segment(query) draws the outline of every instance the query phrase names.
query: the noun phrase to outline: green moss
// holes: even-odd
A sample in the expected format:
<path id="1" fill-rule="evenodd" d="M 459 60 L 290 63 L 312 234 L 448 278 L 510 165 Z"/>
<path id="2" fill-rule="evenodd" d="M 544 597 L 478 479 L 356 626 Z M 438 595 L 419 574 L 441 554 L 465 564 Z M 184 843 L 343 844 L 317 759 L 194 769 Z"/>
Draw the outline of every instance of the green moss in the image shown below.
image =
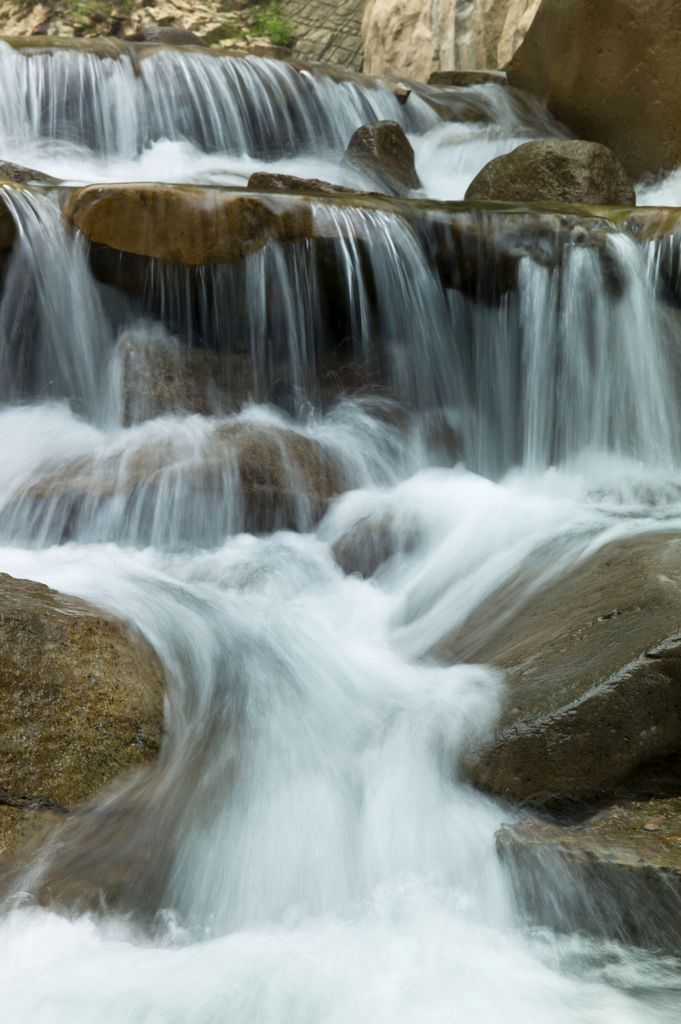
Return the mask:
<path id="1" fill-rule="evenodd" d="M 252 31 L 257 35 L 266 37 L 275 45 L 290 48 L 295 41 L 295 26 L 284 17 L 279 3 L 275 1 L 255 12 L 252 17 L 251 24 Z"/>

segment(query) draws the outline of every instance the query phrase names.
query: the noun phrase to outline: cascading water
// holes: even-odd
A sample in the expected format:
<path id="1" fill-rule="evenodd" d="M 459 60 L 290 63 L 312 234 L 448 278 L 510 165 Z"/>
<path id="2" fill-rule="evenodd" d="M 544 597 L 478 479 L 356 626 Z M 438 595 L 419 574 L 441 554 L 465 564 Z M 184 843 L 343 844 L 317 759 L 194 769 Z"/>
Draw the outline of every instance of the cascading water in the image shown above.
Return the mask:
<path id="1" fill-rule="evenodd" d="M 81 597 L 134 623 L 158 654 L 167 675 L 166 734 L 159 761 L 104 796 L 92 814 L 76 815 L 14 880 L 0 917 L 2 1020 L 8 1024 L 218 1024 L 346 1024 L 357 1021 L 565 1024 L 672 1024 L 680 1009 L 677 961 L 610 942 L 526 927 L 495 854 L 495 830 L 518 813 L 468 786 L 462 760 L 496 721 L 504 682 L 499 672 L 481 665 L 434 663 L 436 644 L 509 583 L 530 590 L 613 537 L 681 526 L 677 311 L 665 300 L 659 247 L 640 245 L 624 227 L 592 218 L 593 231 L 549 217 L 538 249 L 525 244 L 534 223 L 526 215 L 427 210 L 415 220 L 398 207 L 313 200 L 311 238 L 270 242 L 233 264 L 192 267 L 149 261 L 143 285 L 132 293 L 93 277 L 86 241 L 63 226 L 57 193 L 31 189 L 7 194 L 17 231 L 0 306 L 0 439 L 0 569 Z M 66 52 L 28 56 L 0 47 L 2 156 L 62 175 L 77 153 L 90 152 L 83 176 L 116 179 L 150 151 L 183 154 L 182 179 L 278 161 L 300 173 L 336 161 L 355 126 L 374 117 L 399 117 L 427 152 L 428 131 L 446 131 L 422 101 L 402 109 L 392 93 L 291 71 L 275 63 L 164 52 L 106 58 Z M 162 365 L 179 377 L 189 351 L 226 370 L 198 409 L 190 387 L 174 394 L 178 414 L 161 416 L 143 382 Z M 340 570 L 342 543 L 371 521 L 390 526 L 394 539 L 379 573 L 367 580 Z M 273 500 L 249 461 L 255 438 L 276 480 Z M 366 384 L 350 398 L 337 380 L 349 365 Z M 475 146 L 475 126 L 456 145 Z M 494 249 L 495 232 L 515 245 Z"/>

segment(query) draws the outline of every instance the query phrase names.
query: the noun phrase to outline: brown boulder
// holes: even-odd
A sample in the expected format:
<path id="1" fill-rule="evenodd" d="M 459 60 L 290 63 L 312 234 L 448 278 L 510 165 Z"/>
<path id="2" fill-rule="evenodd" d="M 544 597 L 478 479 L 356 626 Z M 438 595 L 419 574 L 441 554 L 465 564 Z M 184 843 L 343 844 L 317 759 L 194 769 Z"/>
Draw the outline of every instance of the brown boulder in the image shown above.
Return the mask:
<path id="1" fill-rule="evenodd" d="M 467 87 L 485 84 L 494 84 L 505 85 L 507 81 L 506 75 L 503 71 L 491 70 L 449 70 L 445 71 L 435 71 L 428 77 L 428 84 L 433 86 L 450 87 Z"/>
<path id="2" fill-rule="evenodd" d="M 227 357 L 203 348 L 192 348 L 167 335 L 132 331 L 120 341 L 116 352 L 121 422 L 126 426 L 171 413 L 189 413 L 203 415 L 214 415 L 238 408 L 248 396 L 251 378 L 249 360 L 236 354 Z"/>
<path id="3" fill-rule="evenodd" d="M 520 579 L 497 593 L 456 632 L 440 645 L 436 653 L 448 661 L 486 662 L 506 670 L 507 688 L 500 720 L 490 741 L 469 755 L 468 770 L 476 785 L 511 800 L 561 808 L 609 795 L 646 763 L 681 753 L 681 538 L 668 534 L 638 536 L 610 544 L 539 590 L 532 589 L 531 579 Z"/>
<path id="4" fill-rule="evenodd" d="M 421 184 L 415 169 L 413 148 L 400 125 L 391 121 L 381 121 L 360 127 L 353 134 L 348 145 L 344 159 L 347 164 L 360 170 L 371 178 L 377 188 L 395 195 L 403 195 L 412 190 L 420 188 Z"/>
<path id="5" fill-rule="evenodd" d="M 278 529 L 310 529 L 323 514 L 332 498 L 349 486 L 342 465 L 311 438 L 287 428 L 235 421 L 211 427 L 206 433 L 181 432 L 158 443 L 142 443 L 139 448 L 122 450 L 98 459 L 87 457 L 54 469 L 48 467 L 15 496 L 1 516 L 15 530 L 23 530 L 46 541 L 61 542 L 74 537 L 93 539 L 118 539 L 141 544 L 221 543 L 226 536 L 239 531 L 268 532 Z"/>
<path id="6" fill-rule="evenodd" d="M 139 30 L 130 39 L 141 42 L 162 44 L 168 46 L 180 46 L 186 45 L 206 47 L 207 43 L 195 33 L 180 26 L 166 26 L 151 24 Z"/>
<path id="7" fill-rule="evenodd" d="M 249 177 L 248 188 L 260 192 L 299 192 L 307 194 L 320 194 L 324 195 L 345 194 L 361 194 L 359 190 L 334 184 L 318 179 L 306 179 L 287 174 L 264 172 L 255 172 Z"/>
<path id="8" fill-rule="evenodd" d="M 497 849 L 511 876 L 514 893 L 522 909 L 536 923 L 563 931 L 584 930 L 606 938 L 677 952 L 681 920 L 681 798 L 675 798 L 628 802 L 608 808 L 583 824 L 567 826 L 530 819 L 502 828 L 497 835 Z"/>
<path id="9" fill-rule="evenodd" d="M 677 115 L 681 104 L 681 77 L 678 72 L 678 56 L 681 51 L 681 6 L 677 0 L 544 0 L 524 40 L 507 68 L 509 83 L 546 101 L 552 114 L 581 137 L 604 143 L 616 153 L 629 174 L 636 179 L 681 165 L 681 123 Z"/>
<path id="10" fill-rule="evenodd" d="M 597 143 L 570 141 L 535 141 L 523 144 L 510 153 L 496 158 L 483 167 L 466 192 L 466 200 L 517 202 L 547 201 L 562 203 L 574 203 L 595 206 L 636 206 L 635 188 L 612 151 Z"/>
<path id="11" fill-rule="evenodd" d="M 191 266 L 231 262 L 260 249 L 269 241 L 294 241 L 309 237 L 312 232 L 312 216 L 309 206 L 280 198 L 276 201 L 221 189 L 209 189 L 192 186 L 111 184 L 87 186 L 69 191 L 63 210 L 65 218 L 93 243 L 121 252 Z"/>
<path id="12" fill-rule="evenodd" d="M 163 726 L 163 675 L 159 662 L 150 649 L 117 620 L 79 600 L 61 595 L 42 585 L 0 574 L 0 853 L 10 852 L 35 827 L 35 820 L 48 811 L 50 819 L 91 798 L 121 774 L 156 758 Z"/>

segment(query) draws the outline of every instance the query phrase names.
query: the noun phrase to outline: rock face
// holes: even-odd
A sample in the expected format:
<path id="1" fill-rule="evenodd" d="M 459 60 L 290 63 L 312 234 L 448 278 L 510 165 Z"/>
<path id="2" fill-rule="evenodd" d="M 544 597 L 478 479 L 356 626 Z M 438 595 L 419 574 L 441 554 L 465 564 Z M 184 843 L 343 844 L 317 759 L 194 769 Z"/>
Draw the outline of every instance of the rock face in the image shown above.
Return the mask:
<path id="1" fill-rule="evenodd" d="M 365 53 L 364 69 L 367 74 L 395 73 L 424 81 L 435 71 L 452 69 L 501 68 L 507 63 L 527 31 L 540 4 L 540 0 L 457 0 L 446 4 L 438 0 L 367 0 L 362 27 Z"/>
<path id="2" fill-rule="evenodd" d="M 178 547 L 190 540 L 211 545 L 222 542 L 227 535 L 240 531 L 269 532 L 278 529 L 310 529 L 322 515 L 331 499 L 349 486 L 342 465 L 311 438 L 290 429 L 240 421 L 227 422 L 200 429 L 194 422 L 174 435 L 165 434 L 158 443 L 143 442 L 138 449 L 111 453 L 99 459 L 83 458 L 51 470 L 49 466 L 16 496 L 2 514 L 15 531 L 24 529 L 43 542 L 62 542 L 72 537 L 120 540 L 137 544 L 159 543 Z"/>
<path id="3" fill-rule="evenodd" d="M 453 636 L 436 652 L 450 660 L 482 661 L 506 669 L 508 690 L 502 717 L 489 744 L 471 755 L 468 768 L 475 784 L 508 799 L 559 808 L 607 796 L 646 763 L 681 753 L 681 538 L 662 534 L 629 539 L 608 545 L 568 573 L 527 598 L 520 582 L 497 594 Z"/>
<path id="4" fill-rule="evenodd" d="M 192 266 L 231 262 L 261 248 L 271 239 L 281 241 L 296 240 L 310 235 L 312 228 L 310 208 L 281 200 L 276 204 L 254 196 L 186 186 L 155 185 L 94 185 L 70 191 L 64 206 L 64 216 L 93 243 L 127 253 Z"/>
<path id="5" fill-rule="evenodd" d="M 4 575 L 0 575 L 0 840 L 0 852 L 7 852 L 32 825 L 32 816 L 39 811 L 61 811 L 88 800 L 122 773 L 154 759 L 159 747 L 163 723 L 163 674 L 155 655 L 121 623 L 75 598 L 65 597 L 42 585 Z"/>
<path id="6" fill-rule="evenodd" d="M 681 78 L 678 73 L 678 56 L 681 46 L 681 6 L 674 0 L 544 0 L 529 33 L 508 68 L 509 83 L 545 99 L 552 113 L 581 137 L 598 141 L 612 148 L 634 179 L 681 165 L 681 126 L 677 114 L 681 101 Z"/>
<path id="7" fill-rule="evenodd" d="M 545 201 L 591 205 L 636 206 L 635 188 L 616 156 L 606 147 L 597 143 L 570 141 L 534 141 L 522 145 L 509 154 L 497 157 L 485 166 L 472 182 L 466 193 L 466 200 L 521 201 Z"/>
<path id="8" fill-rule="evenodd" d="M 534 922 L 566 931 L 584 929 L 601 937 L 677 952 L 681 915 L 681 798 L 627 802 L 610 808 L 583 824 L 568 827 L 529 819 L 502 829 L 497 836 L 498 853 L 509 870 L 518 903 Z"/>
<path id="9" fill-rule="evenodd" d="M 421 186 L 415 169 L 413 148 L 400 125 L 391 121 L 381 121 L 376 123 L 362 126 L 352 135 L 345 154 L 344 161 L 368 174 L 379 189 L 397 195 L 402 195 Z"/>

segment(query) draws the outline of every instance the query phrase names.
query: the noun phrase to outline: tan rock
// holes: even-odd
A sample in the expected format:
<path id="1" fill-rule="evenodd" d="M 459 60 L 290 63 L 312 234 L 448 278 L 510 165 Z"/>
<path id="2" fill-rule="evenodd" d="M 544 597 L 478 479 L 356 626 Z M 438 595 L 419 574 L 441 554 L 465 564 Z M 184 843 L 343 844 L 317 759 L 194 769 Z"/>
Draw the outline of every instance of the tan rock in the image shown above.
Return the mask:
<path id="1" fill-rule="evenodd" d="M 522 40 L 538 8 L 540 0 L 458 0 L 447 4 L 442 0 L 367 0 L 362 28 L 365 48 L 364 71 L 369 74 L 402 74 L 425 82 L 431 74 L 441 70 L 503 67 Z"/>
<path id="2" fill-rule="evenodd" d="M 675 0 L 544 0 L 531 29 L 508 67 L 509 83 L 546 101 L 552 113 L 581 137 L 609 145 L 634 179 L 676 168 L 681 164 L 681 124 L 677 115 L 681 102 L 681 77 L 678 73 L 678 55 L 681 50 L 681 5 Z"/>
<path id="3" fill-rule="evenodd" d="M 276 203 L 261 197 L 188 186 L 156 185 L 92 185 L 70 191 L 64 206 L 64 216 L 92 242 L 123 252 L 192 266 L 231 262 L 259 249 L 269 240 L 288 241 L 309 237 L 312 231 L 312 219 L 309 207 L 281 199 Z"/>

